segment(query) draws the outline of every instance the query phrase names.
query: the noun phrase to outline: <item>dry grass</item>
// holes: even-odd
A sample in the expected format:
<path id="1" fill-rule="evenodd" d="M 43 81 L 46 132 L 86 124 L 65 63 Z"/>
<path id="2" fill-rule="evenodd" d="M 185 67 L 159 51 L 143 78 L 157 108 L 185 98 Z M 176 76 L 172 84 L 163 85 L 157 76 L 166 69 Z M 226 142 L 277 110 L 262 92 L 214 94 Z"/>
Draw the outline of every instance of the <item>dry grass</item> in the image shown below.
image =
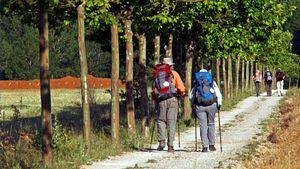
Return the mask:
<path id="1" fill-rule="evenodd" d="M 300 168 L 300 94 L 299 90 L 295 90 L 293 96 L 282 104 L 279 108 L 277 115 L 279 119 L 279 123 L 273 124 L 268 127 L 268 133 L 267 138 L 268 142 L 261 144 L 259 150 L 252 159 L 244 161 L 245 167 L 248 168 L 273 169 L 296 169 Z"/>

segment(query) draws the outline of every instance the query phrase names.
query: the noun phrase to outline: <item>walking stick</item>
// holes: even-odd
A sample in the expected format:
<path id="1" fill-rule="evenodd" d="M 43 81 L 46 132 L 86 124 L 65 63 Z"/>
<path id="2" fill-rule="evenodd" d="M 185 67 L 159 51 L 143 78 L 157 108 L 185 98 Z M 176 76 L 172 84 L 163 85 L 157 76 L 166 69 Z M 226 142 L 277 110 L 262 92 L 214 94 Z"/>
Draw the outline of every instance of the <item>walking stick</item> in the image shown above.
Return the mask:
<path id="1" fill-rule="evenodd" d="M 220 115 L 220 109 L 218 106 L 218 115 L 219 127 L 220 141 L 220 149 L 222 153 L 222 139 L 221 128 Z"/>
<path id="2" fill-rule="evenodd" d="M 194 114 L 195 117 L 194 118 L 195 118 L 195 150 L 197 152 L 197 116 Z M 195 112 L 194 112 L 195 113 Z"/>
<path id="3" fill-rule="evenodd" d="M 179 143 L 179 149 L 180 147 L 180 126 L 179 121 L 180 123 L 179 118 L 180 120 L 180 115 L 178 111 L 177 123 L 178 125 L 177 129 L 178 127 L 178 142 L 179 140 L 178 145 Z M 180 107 L 179 105 L 180 108 L 181 113 L 182 111 L 181 102 L 179 102 Z"/>
<path id="4" fill-rule="evenodd" d="M 180 127 L 179 122 L 179 118 L 177 118 L 178 128 L 178 139 L 179 143 L 178 141 L 179 147 L 180 149 L 180 130 L 179 125 Z"/>

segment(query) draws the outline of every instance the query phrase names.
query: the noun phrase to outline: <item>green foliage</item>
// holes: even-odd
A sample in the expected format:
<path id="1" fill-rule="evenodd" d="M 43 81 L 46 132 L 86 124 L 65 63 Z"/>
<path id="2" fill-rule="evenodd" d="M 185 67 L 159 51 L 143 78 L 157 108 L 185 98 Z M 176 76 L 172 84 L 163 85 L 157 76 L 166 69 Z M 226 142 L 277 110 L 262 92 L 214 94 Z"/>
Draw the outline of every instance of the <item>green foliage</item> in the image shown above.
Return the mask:
<path id="1" fill-rule="evenodd" d="M 85 9 L 87 14 L 87 18 L 86 21 L 90 27 L 97 29 L 103 29 L 104 26 L 104 29 L 106 25 L 109 25 L 115 22 L 113 15 L 109 12 L 110 7 L 109 0 L 89 0 L 86 5 Z"/>
<path id="2" fill-rule="evenodd" d="M 102 50 L 102 45 L 96 42 L 92 41 L 86 41 L 87 53 L 88 68 L 89 74 L 93 75 L 97 77 L 110 77 L 111 73 L 111 56 L 110 52 L 106 52 Z"/>
<path id="3" fill-rule="evenodd" d="M 49 51 L 50 65 L 51 77 L 54 78 L 58 78 L 63 77 L 68 75 L 71 76 L 79 76 L 80 72 L 79 49 L 77 41 L 77 30 L 75 26 L 67 26 L 63 31 L 59 32 L 51 30 L 50 29 L 49 38 Z"/>
<path id="4" fill-rule="evenodd" d="M 25 25 L 20 22 L 18 17 L 14 15 L 10 17 L 1 16 L 0 23 L 0 60 L 2 64 L 0 66 L 0 79 L 39 79 L 39 67 L 40 63 L 39 59 L 38 38 L 38 30 L 28 25 Z M 50 30 L 49 35 L 49 46 L 50 68 L 52 78 L 58 78 L 66 76 L 80 76 L 80 68 L 77 35 L 77 30 L 75 26 L 69 25 L 71 26 L 66 26 L 61 31 L 57 30 Z M 86 40 L 89 74 L 100 77 L 110 77 L 110 53 L 103 51 L 101 44 L 91 41 Z"/>
<path id="5" fill-rule="evenodd" d="M 23 24 L 19 21 L 17 16 L 13 15 L 10 17 L 0 17 L 0 60 L 1 64 L 0 67 L 0 71 L 2 75 L 1 79 L 34 79 L 39 77 L 39 64 L 38 60 L 39 60 L 38 38 L 38 34 L 37 29 Z"/>

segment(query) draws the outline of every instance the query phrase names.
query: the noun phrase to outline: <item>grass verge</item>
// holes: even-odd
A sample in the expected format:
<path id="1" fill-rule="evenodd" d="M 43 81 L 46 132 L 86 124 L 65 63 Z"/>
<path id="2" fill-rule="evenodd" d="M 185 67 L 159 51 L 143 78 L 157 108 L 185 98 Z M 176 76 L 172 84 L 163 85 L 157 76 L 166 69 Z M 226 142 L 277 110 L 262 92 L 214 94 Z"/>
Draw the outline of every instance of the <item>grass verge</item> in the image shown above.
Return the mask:
<path id="1" fill-rule="evenodd" d="M 300 148 L 299 144 L 300 136 L 300 122 L 300 89 L 293 89 L 288 92 L 280 102 L 279 108 L 278 112 L 274 113 L 270 118 L 262 122 L 263 132 L 257 135 L 250 144 L 246 146 L 244 151 L 238 156 L 238 160 L 247 168 L 279 169 L 292 168 L 300 168 Z"/>

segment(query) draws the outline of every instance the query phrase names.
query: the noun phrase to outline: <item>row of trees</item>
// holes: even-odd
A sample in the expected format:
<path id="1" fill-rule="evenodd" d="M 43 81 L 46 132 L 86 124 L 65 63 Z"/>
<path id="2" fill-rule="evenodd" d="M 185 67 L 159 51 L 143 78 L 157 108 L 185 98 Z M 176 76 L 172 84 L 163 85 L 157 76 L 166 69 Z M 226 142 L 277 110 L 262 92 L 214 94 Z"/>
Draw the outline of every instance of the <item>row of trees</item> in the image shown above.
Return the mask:
<path id="1" fill-rule="evenodd" d="M 261 1 L 229 0 L 225 1 L 217 0 L 192 1 L 152 0 L 138 0 L 134 1 L 118 0 L 114 1 L 104 0 L 86 0 L 81 1 L 75 0 L 64 1 L 54 0 L 39 0 L 40 23 L 39 30 L 40 55 L 41 65 L 40 69 L 43 129 L 43 156 L 46 165 L 52 165 L 51 138 L 51 109 L 49 80 L 50 76 L 49 67 L 50 59 L 48 49 L 52 45 L 48 43 L 48 18 L 52 26 L 58 29 L 77 21 L 78 27 L 78 44 L 81 72 L 83 118 L 84 116 L 83 131 L 87 154 L 90 149 L 90 119 L 88 93 L 86 77 L 88 72 L 85 43 L 85 25 L 90 31 L 88 38 L 99 41 L 107 41 L 106 36 L 98 33 L 110 31 L 111 35 L 109 42 L 111 46 L 111 76 L 112 80 L 111 95 L 111 130 L 112 140 L 115 144 L 119 144 L 119 91 L 118 84 L 120 69 L 119 33 L 125 41 L 126 57 L 126 100 L 128 119 L 128 132 L 135 133 L 135 109 L 133 95 L 133 87 L 134 77 L 139 82 L 140 98 L 140 109 L 143 113 L 143 133 L 147 136 L 150 121 L 148 104 L 147 77 L 147 69 L 150 63 L 156 64 L 163 55 L 173 58 L 177 64 L 177 69 L 184 74 L 186 93 L 190 91 L 192 84 L 192 72 L 197 71 L 201 63 L 206 65 L 214 60 L 216 64 L 215 74 L 218 82 L 222 80 L 224 97 L 229 98 L 234 97 L 233 93 L 238 94 L 240 78 L 243 84 L 242 91 L 247 90 L 251 83 L 250 77 L 255 68 L 259 67 L 263 70 L 265 66 L 272 69 L 281 67 L 290 75 L 296 76 L 299 71 L 299 56 L 291 53 L 291 47 L 292 34 L 282 28 L 295 9 L 294 1 L 273 0 Z M 12 1 L 5 4 L 1 10 L 7 13 L 16 12 L 23 20 L 32 24 L 37 23 L 35 16 L 37 2 L 29 0 L 31 10 L 24 10 L 14 7 L 20 5 L 18 1 Z M 187 95 L 184 99 L 184 118 L 190 118 L 190 104 Z M 133 52 L 138 50 L 138 60 L 134 62 Z M 235 79 L 232 74 L 232 60 L 235 64 Z M 138 70 L 134 76 L 134 63 L 138 63 Z M 149 50 L 147 44 L 153 44 L 153 48 Z M 222 71 L 219 69 L 222 60 Z M 221 78 L 219 71 L 223 73 Z"/>

